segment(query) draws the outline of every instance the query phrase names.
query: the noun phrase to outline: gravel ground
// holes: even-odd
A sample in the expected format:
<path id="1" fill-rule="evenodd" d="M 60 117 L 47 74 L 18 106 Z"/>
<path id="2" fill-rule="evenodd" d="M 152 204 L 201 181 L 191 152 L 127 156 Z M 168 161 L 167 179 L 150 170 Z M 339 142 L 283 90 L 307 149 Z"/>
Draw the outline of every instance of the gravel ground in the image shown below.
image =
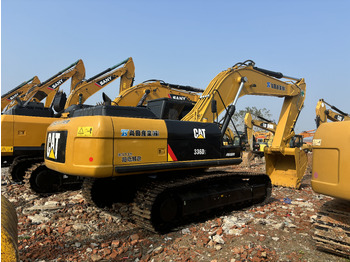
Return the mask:
<path id="1" fill-rule="evenodd" d="M 131 205 L 123 204 L 116 204 L 110 209 L 100 209 L 89 206 L 85 203 L 80 190 L 55 194 L 45 197 L 34 195 L 26 185 L 12 184 L 8 178 L 8 168 L 1 168 L 2 180 L 1 192 L 15 205 L 18 214 L 19 246 L 21 261 L 212 261 L 341 261 L 350 261 L 343 258 L 317 250 L 312 240 L 312 226 L 318 210 L 323 204 L 332 199 L 313 192 L 310 183 L 311 174 L 309 162 L 309 167 L 303 180 L 301 190 L 274 187 L 270 201 L 263 206 L 259 205 L 206 218 L 178 228 L 167 234 L 162 235 L 149 232 L 134 225 L 131 219 Z M 249 168 L 245 165 L 230 168 L 237 170 L 264 171 L 264 163 L 258 159 Z"/>

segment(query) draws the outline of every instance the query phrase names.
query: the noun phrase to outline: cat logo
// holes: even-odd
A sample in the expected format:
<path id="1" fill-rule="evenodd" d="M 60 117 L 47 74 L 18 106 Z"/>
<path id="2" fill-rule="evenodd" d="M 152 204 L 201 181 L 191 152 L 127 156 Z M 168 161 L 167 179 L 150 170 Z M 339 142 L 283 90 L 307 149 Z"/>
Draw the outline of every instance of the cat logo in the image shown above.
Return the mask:
<path id="1" fill-rule="evenodd" d="M 206 130 L 204 129 L 200 129 L 194 128 L 193 131 L 195 140 L 196 139 L 204 139 L 206 138 L 205 135 Z"/>
<path id="2" fill-rule="evenodd" d="M 49 158 L 53 159 L 57 159 L 58 144 L 60 137 L 60 133 L 51 132 L 53 133 L 49 133 L 47 139 L 46 157 Z"/>

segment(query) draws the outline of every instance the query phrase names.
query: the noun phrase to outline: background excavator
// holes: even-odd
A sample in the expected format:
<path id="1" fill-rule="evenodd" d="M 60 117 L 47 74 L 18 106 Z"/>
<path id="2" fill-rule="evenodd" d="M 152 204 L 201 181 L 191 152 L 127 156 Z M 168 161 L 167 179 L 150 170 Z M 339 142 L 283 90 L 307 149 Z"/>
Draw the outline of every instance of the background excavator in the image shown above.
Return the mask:
<path id="1" fill-rule="evenodd" d="M 9 104 L 18 96 L 25 94 L 30 88 L 39 84 L 40 84 L 40 81 L 38 77 L 36 76 L 35 76 L 29 80 L 25 82 L 24 82 L 13 89 L 6 93 L 1 96 L 1 113 L 5 108 L 8 104 Z"/>
<path id="2" fill-rule="evenodd" d="M 317 128 L 322 124 L 327 122 L 327 120 L 329 120 L 333 122 L 340 121 L 349 121 L 350 119 L 350 115 L 341 110 L 334 106 L 333 106 L 326 102 L 322 99 L 320 99 L 317 104 L 316 107 L 316 120 L 315 118 Z M 327 108 L 326 105 L 330 107 L 331 108 Z"/>
<path id="3" fill-rule="evenodd" d="M 275 134 L 277 124 L 260 116 L 255 116 L 261 120 L 255 119 L 253 119 L 251 113 L 247 112 L 244 119 L 245 127 L 245 131 L 248 141 L 248 145 L 251 152 L 259 154 L 264 155 L 264 150 L 265 146 L 271 146 L 273 138 L 274 132 Z M 254 132 L 253 129 L 254 126 L 262 129 L 268 131 L 266 132 Z"/>
<path id="4" fill-rule="evenodd" d="M 25 93 L 19 96 L 9 104 L 7 109 L 1 116 L 1 132 L 2 130 L 1 143 L 2 147 L 1 154 L 2 165 L 5 166 L 13 163 L 14 158 L 24 156 L 41 156 L 43 151 L 43 147 L 46 128 L 53 120 L 53 110 L 50 108 L 54 106 L 52 94 L 56 95 L 60 87 L 67 79 L 72 78 L 71 89 L 85 77 L 85 69 L 82 61 L 79 60 L 51 77 L 47 80 L 37 85 L 33 86 Z M 11 176 L 16 180 L 23 176 L 24 171 L 20 171 L 23 175 L 17 178 L 16 174 Z M 38 102 L 33 100 L 41 101 L 46 98 L 45 104 Z M 14 169 L 13 173 L 18 173 Z"/>
<path id="5" fill-rule="evenodd" d="M 67 79 L 72 78 L 71 89 L 85 77 L 85 70 L 82 60 L 78 61 L 53 76 L 44 82 L 30 88 L 25 94 L 18 96 L 13 104 L 1 116 L 1 142 L 2 148 L 1 155 L 2 165 L 11 165 L 10 171 L 13 179 L 18 181 L 23 179 L 24 171 L 32 164 L 25 159 L 35 157 L 42 157 L 43 147 L 45 140 L 45 134 L 47 126 L 53 122 L 53 111 L 54 103 L 52 95 L 56 95 L 60 87 Z M 34 100 L 40 101 L 46 98 L 45 104 L 38 102 L 34 102 Z"/>
<path id="6" fill-rule="evenodd" d="M 87 201 L 101 207 L 110 205 L 115 201 L 130 201 L 134 198 L 134 207 L 133 212 L 136 224 L 153 231 L 163 231 L 196 214 L 234 205 L 239 206 L 266 201 L 271 193 L 270 175 L 278 182 L 278 177 L 286 175 L 294 180 L 287 186 L 298 187 L 297 183 L 306 168 L 306 156 L 302 156 L 302 152 L 289 147 L 289 141 L 294 135 L 293 128 L 303 104 L 305 91 L 305 80 L 284 76 L 283 74 L 255 67 L 251 60 L 238 64 L 220 73 L 212 80 L 190 112 L 180 120 L 163 120 L 153 113 L 151 105 L 146 108 L 113 106 L 100 106 L 80 110 L 69 122 L 58 121 L 48 127 L 45 154 L 45 164 L 50 170 L 76 176 L 84 176 L 83 193 Z M 260 95 L 285 97 L 279 123 L 276 128 L 277 138 L 270 154 L 269 174 L 228 172 L 218 169 L 203 170 L 208 168 L 238 164 L 242 162 L 240 142 L 235 139 L 229 143 L 223 141 L 239 97 L 245 95 Z M 226 110 L 222 123 L 217 122 L 218 116 Z M 282 77 L 295 80 L 288 83 L 277 79 Z M 277 165 L 273 159 L 286 163 Z"/>

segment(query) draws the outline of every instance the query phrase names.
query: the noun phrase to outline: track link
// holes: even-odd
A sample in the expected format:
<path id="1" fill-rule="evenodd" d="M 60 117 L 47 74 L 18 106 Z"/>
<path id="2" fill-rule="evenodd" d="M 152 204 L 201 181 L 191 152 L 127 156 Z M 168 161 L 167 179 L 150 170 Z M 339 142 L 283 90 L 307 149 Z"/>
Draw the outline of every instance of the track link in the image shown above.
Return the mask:
<path id="1" fill-rule="evenodd" d="M 140 226 L 154 232 L 165 232 L 184 222 L 189 218 L 198 217 L 219 208 L 236 207 L 241 207 L 259 203 L 265 203 L 271 195 L 271 183 L 267 175 L 259 173 L 253 173 L 209 171 L 199 176 L 188 176 L 180 178 L 167 179 L 151 182 L 141 188 L 136 194 L 133 206 L 133 214 L 135 223 Z M 233 191 L 222 192 L 218 191 L 206 197 L 198 202 L 202 193 L 216 186 L 220 187 L 225 186 L 226 179 L 232 179 L 238 183 L 236 189 L 243 186 L 247 187 L 247 191 L 251 190 L 250 186 L 253 186 L 255 180 L 261 180 L 260 184 L 265 183 L 265 191 L 264 196 L 256 199 L 249 198 L 239 199 L 238 194 Z M 192 206 L 197 212 L 191 213 L 191 210 L 186 210 L 186 201 L 182 200 L 194 193 L 195 195 L 197 190 L 198 197 L 194 200 L 188 200 L 193 202 Z M 213 205 L 208 209 L 203 208 L 207 205 Z M 195 205 L 203 207 L 202 209 Z"/>
<path id="2" fill-rule="evenodd" d="M 348 258 L 350 258 L 350 207 L 349 203 L 338 201 L 331 201 L 323 206 L 317 216 L 316 221 L 314 225 L 314 233 L 313 238 L 318 248 L 325 251 Z"/>

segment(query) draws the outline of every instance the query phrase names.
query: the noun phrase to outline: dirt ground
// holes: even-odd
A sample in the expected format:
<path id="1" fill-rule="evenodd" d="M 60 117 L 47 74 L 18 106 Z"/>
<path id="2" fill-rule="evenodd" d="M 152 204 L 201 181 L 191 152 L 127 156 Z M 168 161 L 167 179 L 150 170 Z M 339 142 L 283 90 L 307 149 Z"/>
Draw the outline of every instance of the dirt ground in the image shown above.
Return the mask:
<path id="1" fill-rule="evenodd" d="M 273 187 L 272 195 L 268 203 L 205 218 L 200 221 L 195 221 L 163 235 L 153 233 L 137 227 L 132 223 L 131 210 L 131 205 L 123 204 L 115 204 L 112 209 L 101 209 L 87 205 L 81 194 L 81 190 L 66 192 L 43 197 L 33 194 L 29 188 L 25 185 L 11 183 L 8 177 L 8 168 L 2 168 L 2 194 L 8 198 L 16 208 L 18 217 L 19 250 L 21 261 L 183 261 L 316 261 L 350 261 L 343 258 L 317 250 L 312 239 L 313 225 L 318 209 L 331 198 L 320 195 L 313 192 L 310 184 L 311 174 L 309 160 L 309 166 L 302 183 L 301 190 L 295 190 L 287 188 Z M 262 159 L 254 160 L 250 166 L 243 165 L 231 168 L 237 170 L 264 171 L 264 163 Z"/>

